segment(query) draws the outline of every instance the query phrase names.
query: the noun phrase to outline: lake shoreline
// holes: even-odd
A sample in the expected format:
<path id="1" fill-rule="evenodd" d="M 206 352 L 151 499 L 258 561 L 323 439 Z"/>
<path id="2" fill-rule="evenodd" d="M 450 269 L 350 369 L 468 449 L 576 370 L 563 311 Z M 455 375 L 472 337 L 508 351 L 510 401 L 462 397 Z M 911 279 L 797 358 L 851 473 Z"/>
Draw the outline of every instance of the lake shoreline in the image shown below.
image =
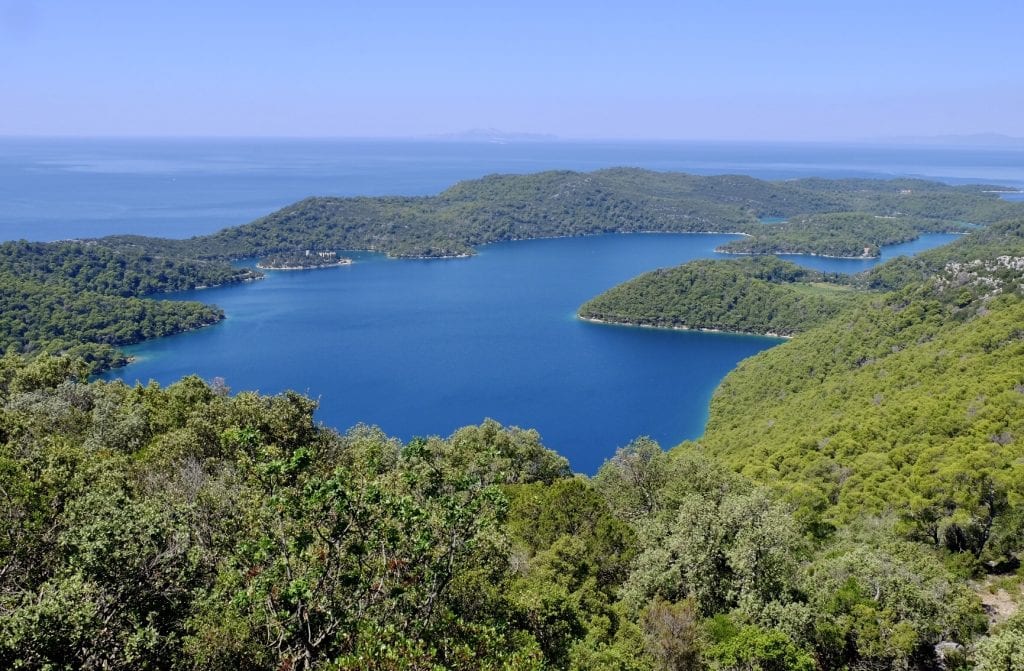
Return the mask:
<path id="1" fill-rule="evenodd" d="M 577 319 L 587 322 L 606 325 L 621 326 L 662 330 L 683 331 L 689 331 L 735 335 L 766 337 L 776 338 L 786 340 L 793 339 L 794 335 L 784 335 L 773 332 L 757 333 L 759 332 L 710 328 L 682 326 L 661 326 L 632 322 L 607 320 L 584 316 L 577 314 Z"/>
<path id="2" fill-rule="evenodd" d="M 257 263 L 255 267 L 260 270 L 271 271 L 290 271 L 317 270 L 352 265 L 353 261 L 350 259 L 343 259 L 330 264 L 324 264 L 309 266 L 267 266 Z"/>

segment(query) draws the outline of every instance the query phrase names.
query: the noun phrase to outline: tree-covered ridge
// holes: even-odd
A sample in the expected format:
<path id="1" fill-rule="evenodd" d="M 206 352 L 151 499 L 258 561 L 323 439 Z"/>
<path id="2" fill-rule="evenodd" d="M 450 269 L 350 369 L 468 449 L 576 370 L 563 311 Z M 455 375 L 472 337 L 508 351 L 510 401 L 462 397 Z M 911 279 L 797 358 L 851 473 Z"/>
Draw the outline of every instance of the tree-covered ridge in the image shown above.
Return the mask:
<path id="1" fill-rule="evenodd" d="M 965 232 L 967 227 L 957 222 L 901 216 L 886 216 L 861 213 L 841 212 L 798 216 L 781 223 L 762 227 L 746 237 L 722 245 L 715 251 L 740 254 L 808 254 L 845 258 L 874 258 L 880 255 L 881 247 L 916 239 L 923 232 Z"/>
<path id="2" fill-rule="evenodd" d="M 21 241 L 0 243 L 0 273 L 12 275 L 21 280 L 114 296 L 141 297 L 157 293 L 182 291 L 250 280 L 260 276 L 249 269 L 233 267 L 221 261 L 206 261 L 179 253 L 171 256 L 155 255 L 131 248 L 114 249 L 100 242 L 67 241 L 48 243 L 32 243 Z"/>
<path id="3" fill-rule="evenodd" d="M 841 211 L 858 211 L 884 216 L 907 217 L 979 224 L 986 224 L 1021 215 L 1020 204 L 1002 199 L 999 193 L 1004 188 L 990 185 L 967 185 L 952 187 L 939 182 L 916 179 L 895 179 L 882 181 L 867 179 L 830 179 L 810 178 L 795 181 L 801 188 L 838 194 L 850 206 Z"/>
<path id="4" fill-rule="evenodd" d="M 88 291 L 78 291 L 59 285 L 48 285 L 0 275 L 0 347 L 3 351 L 30 352 L 39 347 L 50 347 L 58 341 L 72 347 L 75 343 L 126 345 L 215 323 L 223 318 L 223 312 L 218 308 L 195 302 L 168 301 L 121 297 Z"/>
<path id="5" fill-rule="evenodd" d="M 1024 347 L 1024 258 L 1004 256 L 951 264 L 932 280 L 878 298 L 856 311 L 849 312 L 787 344 L 747 360 L 725 379 L 713 399 L 702 447 L 756 481 L 771 483 L 799 507 L 800 515 L 839 527 L 872 512 L 897 517 L 908 538 L 982 561 L 1008 560 L 1024 549 Z"/>
<path id="6" fill-rule="evenodd" d="M 983 228 L 973 229 L 970 233 L 951 243 L 911 257 L 900 257 L 878 266 L 855 278 L 858 283 L 873 289 L 891 290 L 900 289 L 910 284 L 925 281 L 943 270 L 949 263 L 956 262 L 964 263 L 980 259 L 993 259 L 1001 255 L 1024 256 L 1024 216 L 999 222 Z"/>
<path id="7" fill-rule="evenodd" d="M 821 539 L 767 490 L 687 448 L 666 452 L 644 438 L 622 449 L 591 479 L 569 474 L 565 460 L 543 448 L 536 433 L 487 422 L 440 437 L 399 442 L 372 428 L 357 427 L 342 435 L 313 423 L 314 402 L 294 393 L 265 397 L 187 378 L 166 388 L 81 381 L 82 369 L 68 357 L 42 357 L 29 362 L 9 356 L 0 360 L 0 516 L 0 665 L 9 668 L 81 669 L 570 669 L 575 670 L 936 668 L 935 642 L 969 643 L 985 626 L 978 601 L 928 547 L 902 540 L 882 523 Z M 978 645 L 977 660 L 997 663 L 1013 639 L 1012 629 Z"/>
<path id="8" fill-rule="evenodd" d="M 221 309 L 195 302 L 151 300 L 151 294 L 244 281 L 258 276 L 248 269 L 237 269 L 223 262 L 156 256 L 136 251 L 115 250 L 96 243 L 74 242 L 38 243 L 10 242 L 0 244 L 0 350 L 24 353 L 67 352 L 83 357 L 97 370 L 124 363 L 127 359 L 113 348 L 209 325 L 224 318 Z"/>
<path id="9" fill-rule="evenodd" d="M 707 329 L 759 334 L 792 335 L 823 323 L 840 312 L 865 300 L 864 295 L 845 286 L 825 283 L 822 274 L 773 257 L 747 259 L 693 261 L 674 268 L 655 270 L 621 284 L 603 293 L 581 306 L 577 314 L 583 318 L 615 323 L 674 328 Z"/>
<path id="10" fill-rule="evenodd" d="M 796 180 L 772 182 L 736 175 L 704 176 L 618 168 L 585 173 L 558 171 L 524 175 L 495 175 L 460 183 L 433 197 L 319 197 L 306 199 L 246 225 L 183 241 L 122 236 L 103 239 L 102 244 L 198 258 L 242 258 L 312 249 L 381 251 L 397 257 L 434 257 L 472 254 L 475 245 L 508 240 L 618 232 L 656 231 L 675 232 L 763 232 L 759 217 L 794 217 L 825 213 L 857 212 L 911 220 L 915 231 L 948 229 L 966 221 L 983 225 L 1024 211 L 1024 205 L 1007 202 L 976 187 L 957 187 L 917 180 Z M 864 240 L 857 255 L 873 242 Z M 884 231 L 885 219 L 875 222 Z"/>

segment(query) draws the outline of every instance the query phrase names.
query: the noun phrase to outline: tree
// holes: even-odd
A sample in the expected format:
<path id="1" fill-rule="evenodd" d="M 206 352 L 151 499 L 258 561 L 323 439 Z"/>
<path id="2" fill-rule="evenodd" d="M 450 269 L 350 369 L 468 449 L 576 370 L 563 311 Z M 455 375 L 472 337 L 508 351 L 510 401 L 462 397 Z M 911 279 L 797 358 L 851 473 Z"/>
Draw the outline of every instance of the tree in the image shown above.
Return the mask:
<path id="1" fill-rule="evenodd" d="M 784 634 L 778 631 L 762 629 L 754 626 L 742 627 L 738 633 L 725 641 L 709 648 L 706 653 L 706 658 L 714 671 L 814 671 L 816 667 L 814 659 L 808 652 L 799 648 Z"/>
<path id="2" fill-rule="evenodd" d="M 698 614 L 692 602 L 687 600 L 671 603 L 656 597 L 644 613 L 643 624 L 648 653 L 656 660 L 659 671 L 699 671 L 703 669 L 702 652 L 702 631 Z"/>

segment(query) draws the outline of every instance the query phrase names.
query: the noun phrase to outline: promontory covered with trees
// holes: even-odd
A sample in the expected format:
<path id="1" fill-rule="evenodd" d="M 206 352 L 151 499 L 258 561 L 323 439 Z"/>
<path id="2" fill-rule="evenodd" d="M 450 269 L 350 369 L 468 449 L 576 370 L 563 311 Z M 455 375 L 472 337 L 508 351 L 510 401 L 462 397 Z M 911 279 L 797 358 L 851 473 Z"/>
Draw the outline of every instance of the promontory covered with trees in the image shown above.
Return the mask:
<path id="1" fill-rule="evenodd" d="M 897 217 L 880 204 L 907 197 L 906 215 L 983 224 L 954 243 L 910 259 L 897 259 L 851 280 L 823 276 L 772 258 L 698 262 L 641 277 L 590 303 L 602 319 L 662 325 L 794 333 L 793 339 L 741 363 L 715 391 L 704 436 L 667 450 L 642 437 L 621 448 L 592 478 L 574 474 L 534 431 L 484 422 L 449 435 L 400 442 L 376 427 L 326 428 L 312 419 L 316 403 L 294 392 L 268 397 L 189 377 L 166 387 L 87 380 L 95 349 L 217 319 L 215 308 L 147 298 L 154 292 L 252 279 L 252 271 L 231 267 L 225 248 L 204 257 L 197 242 L 127 239 L 0 246 L 7 351 L 0 368 L 0 669 L 459 669 L 680 670 L 1018 669 L 1024 665 L 1024 309 L 1024 219 L 974 188 L 936 187 L 932 206 L 917 182 L 763 182 L 608 170 L 616 181 L 649 176 L 644 199 L 616 201 L 670 217 L 673 184 L 735 185 L 716 194 L 719 211 L 794 218 L 818 199 L 821 206 Z M 603 177 L 558 173 L 538 177 L 484 179 L 464 188 L 484 189 L 521 180 L 524 223 L 548 206 L 531 183 Z M 339 238 L 310 239 L 319 224 L 282 226 L 278 250 L 333 248 Z M 749 205 L 757 193 L 797 193 L 773 210 Z M 248 240 L 249 230 L 272 230 L 266 220 L 210 238 Z M 509 214 L 503 238 L 528 237 Z M 623 230 L 647 229 L 623 213 Z M 597 232 L 581 215 L 574 233 Z M 558 230 L 550 218 L 531 232 Z"/>
<path id="2" fill-rule="evenodd" d="M 581 306 L 578 313 L 585 319 L 613 323 L 672 328 L 716 330 L 755 334 L 788 336 L 818 324 L 863 300 L 864 294 L 853 290 L 850 286 L 826 282 L 826 275 L 772 257 L 736 260 L 699 260 L 676 267 L 652 271 L 611 289 Z"/>

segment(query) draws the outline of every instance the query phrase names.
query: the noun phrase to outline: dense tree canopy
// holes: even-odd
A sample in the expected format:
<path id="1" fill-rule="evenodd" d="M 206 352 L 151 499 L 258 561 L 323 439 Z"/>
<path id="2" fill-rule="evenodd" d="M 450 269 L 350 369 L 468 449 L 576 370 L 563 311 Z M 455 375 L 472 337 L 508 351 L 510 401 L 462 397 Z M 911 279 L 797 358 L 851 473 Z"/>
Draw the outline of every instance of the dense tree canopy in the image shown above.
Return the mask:
<path id="1" fill-rule="evenodd" d="M 934 645 L 942 640 L 967 643 L 985 627 L 977 597 L 946 569 L 936 548 L 910 540 L 883 524 L 823 539 L 783 499 L 685 445 L 667 453 L 645 438 L 625 447 L 592 479 L 570 474 L 564 459 L 543 448 L 536 432 L 502 427 L 491 420 L 450 435 L 400 442 L 364 425 L 341 434 L 313 423 L 314 402 L 293 392 L 269 398 L 187 378 L 166 388 L 83 381 L 84 368 L 68 357 L 38 357 L 29 362 L 10 355 L 0 361 L 0 517 L 0 664 L 6 668 L 301 669 L 746 669 L 936 668 Z M 979 660 L 997 660 L 1016 653 L 1010 625 L 978 647 Z"/>
<path id="2" fill-rule="evenodd" d="M 824 275 L 772 257 L 723 261 L 709 260 L 694 261 L 677 267 L 650 272 L 610 289 L 581 306 L 578 313 L 582 318 L 617 323 L 673 328 L 709 329 L 761 334 L 791 335 L 822 323 L 842 311 L 867 299 L 863 293 L 852 291 L 848 286 L 826 283 Z"/>
<path id="3" fill-rule="evenodd" d="M 717 251 L 741 254 L 808 254 L 845 258 L 870 258 L 879 256 L 882 246 L 915 240 L 921 232 L 963 232 L 969 228 L 959 222 L 937 219 L 933 220 L 901 215 L 884 216 L 866 213 L 837 213 L 804 215 L 793 217 L 785 222 L 757 227 L 747 236 L 719 247 Z"/>
<path id="4" fill-rule="evenodd" d="M 812 331 L 795 341 L 745 361 L 725 380 L 713 399 L 704 444 L 714 453 L 753 478 L 773 483 L 810 510 L 819 508 L 831 523 L 843 523 L 871 511 L 901 514 L 915 537 L 983 558 L 996 558 L 1019 549 L 1020 511 L 1005 502 L 1024 495 L 1019 436 L 1024 435 L 1024 343 L 1019 336 L 1024 314 L 1021 286 L 1024 263 L 1007 260 L 956 265 L 932 281 L 884 297 Z"/>
<path id="5" fill-rule="evenodd" d="M 775 259 L 702 262 L 646 276 L 621 288 L 619 307 L 664 319 L 802 331 L 792 341 L 742 362 L 714 394 L 705 436 L 667 451 L 644 437 L 621 448 L 592 479 L 576 474 L 532 432 L 487 421 L 441 437 L 398 441 L 376 427 L 356 426 L 343 434 L 314 422 L 315 402 L 294 392 L 268 397 L 189 377 L 167 387 L 86 381 L 91 368 L 114 357 L 112 346 L 216 320 L 216 308 L 142 297 L 156 291 L 246 278 L 228 266 L 189 260 L 189 240 L 150 249 L 146 240 L 4 246 L 0 278 L 5 354 L 0 361 L 0 667 L 37 669 L 471 669 L 668 670 L 1017 668 L 1024 649 L 1019 601 L 985 613 L 979 590 L 1021 594 L 1020 554 L 1024 551 L 1024 219 L 990 225 L 918 260 L 889 263 L 850 286 L 819 286 L 823 277 Z M 979 189 L 904 180 L 891 182 L 802 180 L 776 184 L 739 177 L 699 178 L 628 171 L 491 178 L 455 187 L 436 199 L 345 199 L 344 208 L 408 207 L 415 212 L 480 217 L 482 239 L 452 238 L 427 250 L 451 251 L 494 235 L 530 237 L 558 230 L 564 215 L 591 233 L 644 214 L 658 227 L 710 226 L 709 203 L 737 219 L 846 211 L 982 221 L 1005 208 Z M 281 245 L 308 241 L 281 223 Z M 479 213 L 480 193 L 493 202 L 493 213 Z M 323 217 L 340 211 L 325 200 Z"/>
<path id="6" fill-rule="evenodd" d="M 1024 212 L 1024 205 L 1009 202 L 976 186 L 958 187 L 919 180 L 796 180 L 772 182 L 737 175 L 703 176 L 620 168 L 584 173 L 563 171 L 521 175 L 495 175 L 460 183 L 434 197 L 308 198 L 246 225 L 183 241 L 124 236 L 102 239 L 99 244 L 191 258 L 242 258 L 311 249 L 380 251 L 398 257 L 471 255 L 475 245 L 508 240 L 637 231 L 694 232 L 736 232 L 772 236 L 787 232 L 787 239 L 755 251 L 781 252 L 794 241 L 800 251 L 862 256 L 864 248 L 915 237 L 920 231 L 961 230 L 963 223 L 986 224 Z M 792 218 L 790 224 L 761 225 L 762 217 Z M 807 215 L 830 214 L 823 219 Z M 831 234 L 831 229 L 851 229 Z"/>

